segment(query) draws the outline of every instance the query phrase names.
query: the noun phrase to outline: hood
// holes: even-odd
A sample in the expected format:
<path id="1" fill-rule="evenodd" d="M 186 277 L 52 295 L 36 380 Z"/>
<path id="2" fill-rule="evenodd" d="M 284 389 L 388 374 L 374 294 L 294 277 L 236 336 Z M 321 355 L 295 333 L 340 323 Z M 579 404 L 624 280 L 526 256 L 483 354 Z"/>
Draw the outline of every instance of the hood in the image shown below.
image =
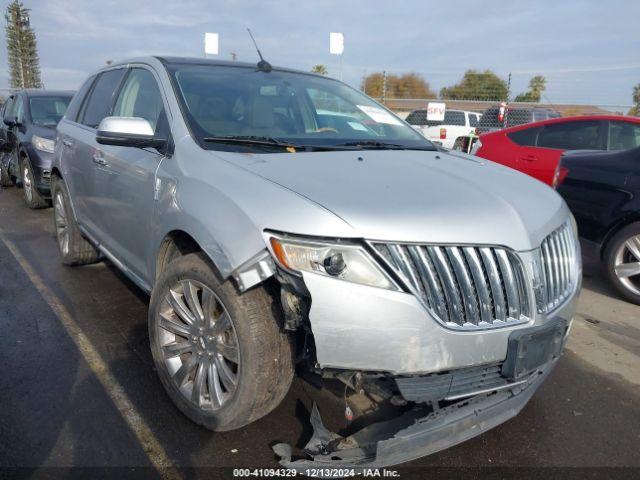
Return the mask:
<path id="1" fill-rule="evenodd" d="M 516 171 L 485 160 L 463 154 L 432 151 L 370 150 L 363 151 L 314 152 L 273 154 L 244 154 L 215 152 L 218 156 L 269 181 L 291 190 L 330 211 L 353 227 L 358 236 L 366 239 L 402 242 L 503 245 L 518 250 L 527 250 L 538 247 L 545 236 L 567 219 L 568 211 L 564 202 L 556 192 L 544 184 Z"/>
<path id="2" fill-rule="evenodd" d="M 43 138 L 53 140 L 56 138 L 56 131 L 55 127 L 46 127 L 32 124 L 30 128 L 31 133 Z"/>

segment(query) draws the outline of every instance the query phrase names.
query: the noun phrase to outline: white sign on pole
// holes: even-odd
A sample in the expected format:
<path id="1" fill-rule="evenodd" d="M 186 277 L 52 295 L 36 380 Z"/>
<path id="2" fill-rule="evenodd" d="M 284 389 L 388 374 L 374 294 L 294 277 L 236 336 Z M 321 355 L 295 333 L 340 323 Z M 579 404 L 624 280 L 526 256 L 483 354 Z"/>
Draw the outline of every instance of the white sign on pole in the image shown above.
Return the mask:
<path id="1" fill-rule="evenodd" d="M 446 104 L 444 103 L 429 102 L 427 106 L 427 120 L 432 121 L 444 121 L 445 112 L 446 108 Z"/>
<path id="2" fill-rule="evenodd" d="M 330 32 L 330 53 L 337 55 L 342 55 L 344 50 L 344 37 L 343 33 Z"/>
<path id="3" fill-rule="evenodd" d="M 218 55 L 219 51 L 219 37 L 218 33 L 205 33 L 205 37 L 204 41 L 205 45 L 205 55 Z"/>

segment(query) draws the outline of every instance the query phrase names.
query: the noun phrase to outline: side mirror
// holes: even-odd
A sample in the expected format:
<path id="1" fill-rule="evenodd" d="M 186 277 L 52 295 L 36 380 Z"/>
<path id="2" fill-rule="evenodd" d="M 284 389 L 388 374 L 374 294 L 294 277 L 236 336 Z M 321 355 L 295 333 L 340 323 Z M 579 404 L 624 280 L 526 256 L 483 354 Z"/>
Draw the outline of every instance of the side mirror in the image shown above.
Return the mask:
<path id="1" fill-rule="evenodd" d="M 16 126 L 16 122 L 15 119 L 12 119 L 8 117 L 6 117 L 3 119 L 3 123 L 7 126 L 12 128 L 12 127 Z"/>
<path id="2" fill-rule="evenodd" d="M 97 130 L 96 139 L 99 144 L 142 148 L 151 147 L 161 149 L 166 146 L 167 140 L 155 137 L 153 129 L 150 123 L 145 119 L 137 117 L 105 117 L 100 123 Z"/>

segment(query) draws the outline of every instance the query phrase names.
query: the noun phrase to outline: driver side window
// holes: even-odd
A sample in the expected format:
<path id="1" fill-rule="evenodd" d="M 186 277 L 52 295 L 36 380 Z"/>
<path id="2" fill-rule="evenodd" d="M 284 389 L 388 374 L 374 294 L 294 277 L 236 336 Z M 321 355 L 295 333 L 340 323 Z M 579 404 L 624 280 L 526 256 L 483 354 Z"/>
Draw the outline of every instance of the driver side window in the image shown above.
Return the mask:
<path id="1" fill-rule="evenodd" d="M 152 73 L 146 69 L 138 68 L 133 68 L 127 78 L 122 88 L 114 108 L 112 115 L 123 117 L 138 117 L 147 120 L 151 125 L 155 133 L 158 133 L 159 128 L 163 128 L 162 123 L 166 123 L 162 98 L 158 85 Z"/>

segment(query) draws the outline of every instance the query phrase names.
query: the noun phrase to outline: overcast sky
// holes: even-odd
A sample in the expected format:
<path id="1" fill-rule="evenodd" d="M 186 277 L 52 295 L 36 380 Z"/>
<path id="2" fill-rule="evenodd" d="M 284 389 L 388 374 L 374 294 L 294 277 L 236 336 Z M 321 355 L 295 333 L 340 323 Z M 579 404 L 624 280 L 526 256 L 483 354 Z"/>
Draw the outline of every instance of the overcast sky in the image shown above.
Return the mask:
<path id="1" fill-rule="evenodd" d="M 119 0 L 22 0 L 31 11 L 31 22 L 37 34 L 43 80 L 47 88 L 77 88 L 87 74 L 104 65 L 106 61 L 150 54 L 203 56 L 203 32 L 218 32 L 220 36 L 220 59 L 230 59 L 233 51 L 241 61 L 256 61 L 256 56 L 245 28 L 251 28 L 265 57 L 274 64 L 305 69 L 319 63 L 327 65 L 331 75 L 339 77 L 339 59 L 328 52 L 329 31 L 344 32 L 343 79 L 356 87 L 364 74 L 385 69 L 393 74 L 414 71 L 423 75 L 435 90 L 459 81 L 466 69 L 491 69 L 504 78 L 512 71 L 512 91 L 516 94 L 526 89 L 529 77 L 540 73 L 548 78 L 547 101 L 554 103 L 578 103 L 630 105 L 632 87 L 640 82 L 640 0 L 548 1 L 382 0 L 277 0 L 195 0 L 191 1 Z M 6 50 L 0 48 L 0 89 L 8 85 Z"/>

